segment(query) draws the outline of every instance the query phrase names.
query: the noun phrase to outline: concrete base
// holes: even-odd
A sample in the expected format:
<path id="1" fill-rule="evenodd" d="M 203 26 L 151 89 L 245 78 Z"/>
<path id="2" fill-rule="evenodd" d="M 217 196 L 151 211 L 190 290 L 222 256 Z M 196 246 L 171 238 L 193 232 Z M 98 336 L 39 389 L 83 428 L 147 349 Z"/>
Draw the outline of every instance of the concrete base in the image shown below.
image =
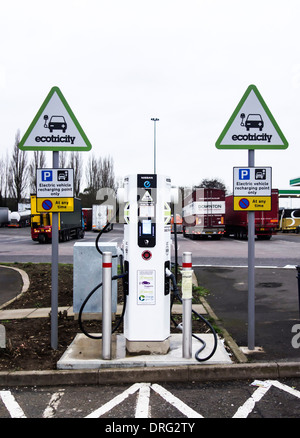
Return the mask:
<path id="1" fill-rule="evenodd" d="M 83 334 L 77 334 L 74 340 L 57 363 L 57 368 L 62 370 L 79 369 L 119 368 L 142 367 L 194 365 L 209 364 L 231 364 L 232 361 L 221 340 L 219 340 L 216 352 L 208 361 L 200 362 L 195 359 L 195 354 L 200 348 L 202 344 L 194 338 L 192 340 L 192 356 L 189 360 L 182 357 L 182 334 L 172 334 L 169 339 L 170 343 L 170 347 L 167 354 L 143 354 L 135 356 L 127 355 L 126 350 L 126 340 L 123 334 L 114 335 L 112 345 L 112 360 L 102 360 L 102 341 L 90 339 Z M 206 341 L 206 348 L 200 353 L 199 357 L 203 358 L 209 355 L 214 345 L 214 339 L 212 334 L 198 334 L 197 336 Z"/>
<path id="2" fill-rule="evenodd" d="M 126 349 L 129 355 L 135 355 L 156 354 L 167 354 L 170 348 L 170 339 L 168 338 L 163 341 L 130 341 L 126 339 Z"/>

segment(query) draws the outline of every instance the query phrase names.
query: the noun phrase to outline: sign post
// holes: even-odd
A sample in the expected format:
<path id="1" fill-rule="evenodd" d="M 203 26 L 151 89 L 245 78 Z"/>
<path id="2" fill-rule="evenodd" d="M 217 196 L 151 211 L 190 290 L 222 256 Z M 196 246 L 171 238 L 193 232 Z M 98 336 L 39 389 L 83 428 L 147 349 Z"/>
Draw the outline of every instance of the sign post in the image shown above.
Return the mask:
<path id="1" fill-rule="evenodd" d="M 255 211 L 249 211 L 248 214 L 248 350 L 255 350 Z M 254 167 L 255 157 L 254 150 L 248 150 L 248 167 Z"/>
<path id="2" fill-rule="evenodd" d="M 59 247 L 58 249 L 59 241 L 58 218 L 58 213 L 54 212 L 52 215 L 52 273 L 51 306 L 51 346 L 55 351 L 58 347 L 58 263 Z M 53 151 L 53 168 L 59 168 L 59 151 Z"/>
<path id="3" fill-rule="evenodd" d="M 288 143 L 274 118 L 255 85 L 250 85 L 247 89 L 243 96 L 215 144 L 218 149 L 248 149 L 248 158 L 249 176 L 255 169 L 251 170 L 255 165 L 255 149 L 287 149 Z M 242 196 L 237 195 L 238 199 L 235 199 L 235 210 L 248 210 L 248 350 L 255 350 L 255 211 L 264 209 L 261 206 L 262 204 L 266 210 L 271 209 L 264 198 L 261 203 L 259 202 L 253 203 L 253 197 L 245 194 L 241 189 L 240 193 L 236 185 L 236 179 L 234 179 L 234 191 L 238 192 Z M 262 178 L 267 178 L 267 172 Z M 269 191 L 271 188 L 271 183 L 269 183 Z"/>
<path id="4" fill-rule="evenodd" d="M 69 190 L 64 191 L 57 191 L 60 187 L 56 184 L 56 191 L 49 195 L 46 185 L 42 186 L 41 181 L 42 178 L 40 172 L 54 171 L 59 168 L 59 151 L 89 151 L 92 146 L 59 88 L 54 86 L 50 91 L 19 144 L 20 150 L 34 150 L 53 151 L 53 169 L 38 169 L 37 175 L 37 209 L 41 212 L 52 212 L 52 257 L 51 280 L 52 284 L 51 295 L 51 347 L 56 350 L 58 347 L 58 267 L 59 245 L 58 215 L 60 211 L 73 211 L 73 206 L 70 195 L 74 187 L 73 178 L 67 186 Z M 71 202 L 68 210 L 65 209 L 66 204 L 62 204 L 60 199 L 62 193 L 66 194 L 66 198 Z M 47 193 L 47 197 L 39 196 L 42 193 Z"/>

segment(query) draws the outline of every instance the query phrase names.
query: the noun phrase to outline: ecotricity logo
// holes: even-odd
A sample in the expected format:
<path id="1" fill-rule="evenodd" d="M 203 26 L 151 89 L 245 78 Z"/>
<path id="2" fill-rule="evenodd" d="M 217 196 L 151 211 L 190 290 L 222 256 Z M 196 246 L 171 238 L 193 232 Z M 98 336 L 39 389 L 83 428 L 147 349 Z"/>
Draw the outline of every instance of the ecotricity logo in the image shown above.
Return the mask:
<path id="1" fill-rule="evenodd" d="M 259 114 L 249 114 L 246 116 L 245 112 L 240 114 L 241 121 L 240 125 L 249 133 L 241 134 L 232 134 L 232 141 L 258 141 L 256 142 L 262 141 L 270 143 L 272 138 L 272 134 L 263 133 L 264 123 L 262 116 Z"/>
<path id="2" fill-rule="evenodd" d="M 60 115 L 54 115 L 50 116 L 50 121 L 47 113 L 44 117 L 44 123 L 43 127 L 49 130 L 50 133 L 53 133 L 53 131 L 62 131 L 62 134 L 66 132 L 68 126 L 64 116 Z M 53 135 L 36 136 L 35 139 L 36 142 L 61 143 L 70 143 L 73 145 L 76 137 L 69 135 L 61 135 L 59 134 L 55 135 L 51 134 Z"/>

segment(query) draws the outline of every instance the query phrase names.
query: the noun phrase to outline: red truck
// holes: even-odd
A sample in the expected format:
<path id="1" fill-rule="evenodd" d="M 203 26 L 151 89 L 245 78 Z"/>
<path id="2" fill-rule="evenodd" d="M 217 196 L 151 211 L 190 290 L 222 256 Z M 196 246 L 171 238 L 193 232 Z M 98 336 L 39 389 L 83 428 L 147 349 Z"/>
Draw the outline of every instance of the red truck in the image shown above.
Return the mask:
<path id="1" fill-rule="evenodd" d="M 198 237 L 206 237 L 210 236 L 215 239 L 220 239 L 225 231 L 225 190 L 220 189 L 196 188 L 183 201 L 183 233 L 184 237 L 190 237 L 194 239 Z"/>
<path id="2" fill-rule="evenodd" d="M 84 223 L 84 227 L 87 231 L 92 229 L 92 208 L 82 208 L 83 217 Z"/>
<path id="3" fill-rule="evenodd" d="M 272 235 L 275 234 L 278 226 L 278 213 L 279 209 L 278 194 L 278 189 L 272 189 L 271 198 L 271 211 L 255 211 L 255 232 L 257 239 L 263 240 L 267 240 L 271 239 Z M 234 199 L 233 195 L 225 197 L 225 235 L 228 236 L 233 235 L 235 238 L 240 239 L 247 238 L 248 234 L 248 216 L 247 211 L 234 211 Z"/>
<path id="4" fill-rule="evenodd" d="M 64 242 L 70 240 L 70 238 L 84 238 L 84 227 L 82 213 L 81 200 L 77 198 L 74 198 L 74 212 L 66 212 L 58 213 L 59 231 L 59 241 Z M 34 193 L 31 197 L 31 239 L 40 243 L 47 243 L 52 241 L 52 213 L 41 213 L 37 212 L 36 203 L 36 196 Z"/>

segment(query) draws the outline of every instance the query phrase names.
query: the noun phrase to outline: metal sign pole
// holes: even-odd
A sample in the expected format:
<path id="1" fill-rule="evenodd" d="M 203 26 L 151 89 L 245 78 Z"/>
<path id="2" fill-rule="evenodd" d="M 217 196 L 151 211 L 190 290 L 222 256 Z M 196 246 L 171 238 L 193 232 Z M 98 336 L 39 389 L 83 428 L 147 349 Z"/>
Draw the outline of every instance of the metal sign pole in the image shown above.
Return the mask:
<path id="1" fill-rule="evenodd" d="M 51 301 L 51 347 L 56 350 L 58 347 L 58 247 L 59 243 L 58 228 L 58 213 L 54 212 L 52 214 L 52 278 Z M 53 168 L 59 168 L 59 151 L 53 151 Z"/>
<path id="2" fill-rule="evenodd" d="M 255 211 L 249 211 L 248 214 L 248 350 L 255 350 Z M 254 150 L 248 150 L 248 167 L 254 167 L 254 163 L 255 159 Z"/>

